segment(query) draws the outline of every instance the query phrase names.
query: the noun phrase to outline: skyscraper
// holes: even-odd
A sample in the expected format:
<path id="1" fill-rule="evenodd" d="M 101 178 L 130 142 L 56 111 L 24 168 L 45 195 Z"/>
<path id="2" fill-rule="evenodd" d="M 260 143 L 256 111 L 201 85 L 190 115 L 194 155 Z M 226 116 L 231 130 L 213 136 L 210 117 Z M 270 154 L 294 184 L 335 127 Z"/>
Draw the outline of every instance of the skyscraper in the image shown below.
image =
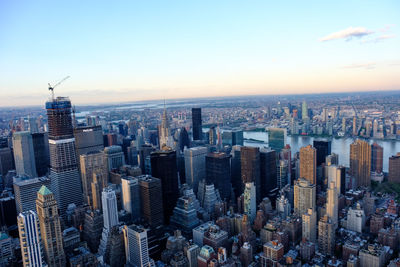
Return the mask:
<path id="1" fill-rule="evenodd" d="M 261 197 L 260 173 L 260 153 L 258 147 L 249 147 L 245 146 L 241 148 L 241 173 L 243 185 L 247 183 L 254 182 L 256 189 L 257 198 L 257 202 L 259 202 Z"/>
<path id="2" fill-rule="evenodd" d="M 140 185 L 141 201 L 141 207 L 144 219 L 149 223 L 151 227 L 155 227 L 160 226 L 164 223 L 164 219 L 162 189 L 161 180 L 148 175 L 144 175 L 138 177 Z"/>
<path id="3" fill-rule="evenodd" d="M 164 213 L 164 219 L 167 225 L 169 223 L 169 219 L 177 202 L 179 196 L 178 179 L 177 164 L 176 155 L 176 151 L 172 150 L 167 151 L 158 151 L 151 153 L 150 157 L 151 161 L 151 170 L 152 176 L 160 179 L 162 186 L 163 207 Z"/>
<path id="4" fill-rule="evenodd" d="M 193 140 L 202 140 L 202 123 L 201 108 L 192 108 L 192 116 L 193 134 Z"/>
<path id="5" fill-rule="evenodd" d="M 104 155 L 106 159 L 109 172 L 115 169 L 119 169 L 121 166 L 125 165 L 125 159 L 124 154 L 122 150 L 122 147 L 118 145 L 115 145 L 104 148 Z"/>
<path id="6" fill-rule="evenodd" d="M 13 140 L 14 159 L 15 163 L 16 171 L 18 175 L 25 175 L 31 177 L 37 177 L 35 158 L 31 133 L 28 130 L 23 132 L 17 132 L 13 133 L 12 142 Z"/>
<path id="7" fill-rule="evenodd" d="M 128 226 L 124 225 L 123 230 L 125 246 L 125 251 L 127 264 L 134 266 L 149 267 L 151 266 L 151 260 L 149 256 L 148 245 L 147 230 L 141 226 L 133 225 Z"/>
<path id="8" fill-rule="evenodd" d="M 309 208 L 305 214 L 302 214 L 302 238 L 312 242 L 316 243 L 317 220 L 317 216 L 316 211 L 310 208 Z"/>
<path id="9" fill-rule="evenodd" d="M 0 148 L 0 174 L 4 176 L 5 175 L 9 172 L 7 171 L 14 169 L 14 162 L 12 152 L 10 148 L 8 147 L 4 147 Z"/>
<path id="10" fill-rule="evenodd" d="M 255 219 L 257 210 L 256 203 L 256 189 L 254 183 L 255 182 L 249 182 L 245 184 L 244 195 L 244 212 L 249 215 L 248 216 L 251 222 L 252 224 L 254 220 Z"/>
<path id="11" fill-rule="evenodd" d="M 207 153 L 207 147 L 192 147 L 194 148 L 184 149 L 184 155 L 186 183 L 191 186 L 194 191 L 197 192 L 199 180 L 200 181 L 206 178 L 206 167 L 205 160 Z"/>
<path id="12" fill-rule="evenodd" d="M 77 164 L 78 165 L 75 148 L 75 139 L 73 135 L 73 131 L 71 113 L 71 103 L 69 99 L 64 97 L 58 97 L 47 102 L 46 105 L 48 119 L 49 135 L 50 165 L 50 171 L 51 187 L 60 209 L 60 215 L 64 215 L 65 212 L 69 204 L 73 203 L 79 206 L 82 202 L 82 193 L 80 177 Z"/>
<path id="13" fill-rule="evenodd" d="M 362 186 L 369 187 L 371 182 L 370 178 L 371 166 L 371 147 L 368 142 L 357 139 L 354 143 L 350 144 L 350 171 L 351 175 L 355 178 L 357 186 Z"/>
<path id="14" fill-rule="evenodd" d="M 95 126 L 83 126 L 77 127 L 73 130 L 76 143 L 76 150 L 78 159 L 82 155 L 94 151 L 103 151 L 104 147 L 102 129 L 100 125 Z"/>
<path id="15" fill-rule="evenodd" d="M 307 180 L 303 178 L 299 178 L 295 183 L 294 188 L 294 212 L 300 216 L 308 211 L 309 207 L 310 208 L 314 210 L 316 206 L 316 185 L 311 183 Z"/>
<path id="16" fill-rule="evenodd" d="M 49 188 L 51 183 L 49 178 L 43 177 L 39 178 L 31 178 L 27 179 L 19 178 L 14 178 L 14 183 L 13 183 L 15 199 L 17 214 L 27 211 L 31 210 L 36 211 L 36 203 L 37 193 L 43 184 Z"/>
<path id="17" fill-rule="evenodd" d="M 49 157 L 49 149 L 48 134 L 46 133 L 33 133 L 32 136 L 32 140 L 34 153 L 36 169 L 37 173 L 38 176 L 41 177 L 47 174 L 48 172 L 50 158 Z"/>
<path id="18" fill-rule="evenodd" d="M 306 101 L 303 101 L 302 104 L 302 120 L 304 120 L 308 119 L 308 107 Z"/>
<path id="19" fill-rule="evenodd" d="M 276 152 L 273 150 L 268 150 L 264 148 L 260 148 L 260 179 L 261 195 L 261 199 L 267 196 L 272 200 L 276 198 L 277 188 L 277 175 Z"/>
<path id="20" fill-rule="evenodd" d="M 221 199 L 230 199 L 231 193 L 231 170 L 230 161 L 231 155 L 221 152 L 216 152 L 207 154 L 206 159 L 206 184 L 214 184 L 217 189 L 218 189 L 220 193 Z"/>
<path id="21" fill-rule="evenodd" d="M 60 220 L 58 209 L 57 202 L 54 195 L 47 187 L 43 185 L 40 189 L 37 194 L 36 207 L 40 225 L 41 236 L 46 262 L 49 266 L 65 266 L 66 262 L 65 258 Z"/>
<path id="22" fill-rule="evenodd" d="M 35 211 L 29 210 L 18 215 L 18 227 L 19 237 L 22 257 L 23 267 L 37 266 L 36 267 L 46 266 L 43 257 L 43 251 L 41 242 L 40 231 L 40 225 L 38 217 Z"/>
<path id="23" fill-rule="evenodd" d="M 371 171 L 379 173 L 382 173 L 383 169 L 383 147 L 374 142 L 371 146 Z"/>
<path id="24" fill-rule="evenodd" d="M 335 182 L 331 181 L 327 190 L 327 197 L 326 210 L 326 214 L 331 220 L 335 228 L 335 230 L 338 225 L 338 191 Z"/>
<path id="25" fill-rule="evenodd" d="M 104 221 L 104 228 L 103 232 L 107 232 L 107 234 L 111 232 L 111 228 L 119 224 L 118 215 L 117 201 L 116 197 L 115 192 L 111 187 L 107 187 L 103 189 L 102 194 L 103 217 Z"/>
<path id="26" fill-rule="evenodd" d="M 331 141 L 329 140 L 314 140 L 313 142 L 313 146 L 316 150 L 317 154 L 317 158 L 316 162 L 317 166 L 319 166 L 323 163 L 325 162 L 326 156 L 330 155 L 331 153 Z"/>
<path id="27" fill-rule="evenodd" d="M 388 178 L 389 182 L 396 183 L 400 183 L 400 153 L 397 153 L 397 155 L 389 157 L 389 174 Z"/>
<path id="28" fill-rule="evenodd" d="M 88 204 L 93 210 L 94 207 L 93 196 L 100 195 L 104 187 L 106 187 L 108 183 L 108 173 L 107 162 L 105 156 L 102 152 L 99 151 L 95 152 L 89 152 L 85 154 L 80 155 L 80 166 L 84 203 Z M 97 187 L 95 183 L 92 187 L 92 183 L 94 183 L 94 177 L 96 178 Z M 92 188 L 96 188 L 96 192 L 93 192 Z"/>
<path id="29" fill-rule="evenodd" d="M 164 148 L 164 146 L 174 149 L 174 143 L 173 138 L 170 131 L 169 122 L 167 115 L 167 112 L 165 106 L 164 109 L 162 117 L 162 122 L 160 126 L 159 124 L 159 147 L 162 151 Z"/>
<path id="30" fill-rule="evenodd" d="M 344 166 L 330 165 L 325 167 L 327 171 L 326 172 L 328 180 L 328 184 L 329 186 L 330 182 L 334 182 L 338 192 L 338 194 L 345 194 L 346 188 L 346 169 Z"/>
<path id="31" fill-rule="evenodd" d="M 268 141 L 269 147 L 270 147 L 278 153 L 279 153 L 281 149 L 283 149 L 285 145 L 286 135 L 286 129 L 282 128 L 268 128 Z"/>
<path id="32" fill-rule="evenodd" d="M 333 224 L 330 218 L 326 215 L 320 219 L 318 225 L 318 247 L 320 251 L 324 254 L 332 256 L 334 255 L 335 239 L 335 229 Z"/>
<path id="33" fill-rule="evenodd" d="M 123 209 L 132 215 L 132 219 L 136 219 L 140 218 L 141 214 L 141 205 L 140 190 L 139 181 L 137 178 L 129 177 L 125 177 L 121 179 L 122 193 L 122 197 L 123 199 L 122 201 Z"/>
<path id="34" fill-rule="evenodd" d="M 304 178 L 313 184 L 316 184 L 316 174 L 317 152 L 315 148 L 314 148 L 310 145 L 300 148 L 300 178 Z"/>

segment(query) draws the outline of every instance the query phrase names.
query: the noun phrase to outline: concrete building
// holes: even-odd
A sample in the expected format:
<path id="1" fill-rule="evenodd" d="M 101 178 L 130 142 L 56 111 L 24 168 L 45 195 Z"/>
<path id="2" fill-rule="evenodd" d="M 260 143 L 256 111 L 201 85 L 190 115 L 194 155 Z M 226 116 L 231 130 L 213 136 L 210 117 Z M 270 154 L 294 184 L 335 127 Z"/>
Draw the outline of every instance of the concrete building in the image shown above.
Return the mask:
<path id="1" fill-rule="evenodd" d="M 124 154 L 122 150 L 122 147 L 117 145 L 114 145 L 104 148 L 104 152 L 103 152 L 107 163 L 108 169 L 109 172 L 113 170 L 118 169 L 122 166 L 125 165 L 125 159 Z"/>
<path id="2" fill-rule="evenodd" d="M 367 141 L 363 141 L 358 138 L 355 142 L 350 145 L 350 171 L 351 175 L 355 178 L 357 186 L 369 187 L 371 182 L 370 176 L 371 174 L 371 147 Z"/>
<path id="3" fill-rule="evenodd" d="M 251 223 L 253 223 L 256 216 L 257 211 L 256 200 L 256 188 L 254 184 L 254 182 L 248 182 L 245 184 L 244 195 L 244 213 L 246 213 L 250 219 Z"/>
<path id="4" fill-rule="evenodd" d="M 150 225 L 151 227 L 155 227 L 163 225 L 164 221 L 163 212 L 162 195 L 161 180 L 148 175 L 144 175 L 137 177 L 139 179 L 141 200 L 141 209 L 143 217 Z"/>
<path id="5" fill-rule="evenodd" d="M 185 171 L 186 183 L 191 186 L 194 191 L 197 192 L 198 186 L 198 182 L 206 178 L 206 171 L 205 158 L 207 154 L 207 147 L 194 147 L 192 148 L 185 148 L 184 153 Z"/>
<path id="6" fill-rule="evenodd" d="M 44 250 L 45 259 L 46 263 L 50 266 L 65 266 L 66 262 L 64 250 L 63 245 L 63 241 L 61 229 L 60 218 L 58 213 L 58 209 L 57 202 L 53 194 L 47 187 L 43 185 L 38 192 L 37 195 L 36 205 L 37 213 L 40 225 L 41 238 Z"/>
<path id="7" fill-rule="evenodd" d="M 318 223 L 318 248 L 320 252 L 327 255 L 332 256 L 334 255 L 335 241 L 335 230 L 334 225 L 329 217 L 325 215 L 325 216 L 320 219 Z"/>
<path id="8" fill-rule="evenodd" d="M 125 252 L 127 264 L 134 265 L 132 266 L 150 267 L 152 262 L 149 256 L 148 245 L 147 230 L 141 226 L 133 225 L 128 226 L 124 225 L 123 229 L 125 248 Z"/>
<path id="9" fill-rule="evenodd" d="M 389 159 L 389 173 L 388 178 L 389 182 L 396 183 L 400 183 L 400 152 L 396 154 L 398 155 L 392 156 Z"/>
<path id="10" fill-rule="evenodd" d="M 346 229 L 357 232 L 362 233 L 362 231 L 365 225 L 366 219 L 366 217 L 364 211 L 361 207 L 360 203 L 357 203 L 355 207 L 349 208 L 347 215 L 346 228 Z"/>
<path id="11" fill-rule="evenodd" d="M 133 220 L 140 218 L 141 214 L 141 206 L 142 206 L 140 194 L 140 188 L 139 181 L 137 178 L 129 177 L 123 177 L 125 178 L 121 178 L 122 194 L 122 206 L 124 210 L 131 214 Z"/>
<path id="12" fill-rule="evenodd" d="M 34 266 L 39 267 L 46 266 L 44 259 L 42 246 L 41 241 L 40 225 L 38 216 L 35 211 L 29 210 L 18 215 L 18 228 L 21 250 L 23 266 L 28 267 Z"/>
<path id="13" fill-rule="evenodd" d="M 50 179 L 44 177 L 27 179 L 22 177 L 15 177 L 13 185 L 14 189 L 14 193 L 16 205 L 17 214 L 27 211 L 31 210 L 36 211 L 36 203 L 37 193 L 43 184 L 44 185 L 49 188 L 51 184 Z"/>
<path id="14" fill-rule="evenodd" d="M 300 178 L 303 178 L 307 180 L 312 184 L 316 184 L 316 180 L 317 158 L 317 150 L 310 145 L 300 148 Z"/>
<path id="15" fill-rule="evenodd" d="M 326 214 L 332 221 L 335 227 L 335 230 L 338 225 L 338 191 L 336 187 L 335 182 L 330 182 L 327 192 Z"/>
<path id="16" fill-rule="evenodd" d="M 13 143 L 14 159 L 17 175 L 33 177 L 37 177 L 37 174 L 35 160 L 35 156 L 33 147 L 32 134 L 28 131 L 24 131 L 22 132 L 17 132 L 13 133 L 12 141 Z"/>
<path id="17" fill-rule="evenodd" d="M 295 183 L 294 188 L 294 212 L 300 216 L 303 214 L 307 213 L 308 209 L 310 208 L 314 210 L 316 207 L 316 185 L 311 183 L 307 180 L 303 178 L 299 178 Z"/>
<path id="18" fill-rule="evenodd" d="M 314 243 L 315 244 L 317 240 L 316 238 L 317 226 L 317 216 L 316 211 L 310 208 L 306 213 L 302 215 L 302 236 L 303 240 L 307 240 Z"/>

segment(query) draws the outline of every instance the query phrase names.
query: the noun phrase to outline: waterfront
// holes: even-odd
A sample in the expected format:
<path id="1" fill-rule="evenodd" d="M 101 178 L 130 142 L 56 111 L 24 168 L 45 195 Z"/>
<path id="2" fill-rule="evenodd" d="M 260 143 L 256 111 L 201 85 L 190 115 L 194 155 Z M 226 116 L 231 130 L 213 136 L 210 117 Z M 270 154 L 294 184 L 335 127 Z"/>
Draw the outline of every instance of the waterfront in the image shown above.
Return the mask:
<path id="1" fill-rule="evenodd" d="M 339 155 L 339 164 L 349 167 L 350 144 L 355 140 L 349 137 L 345 137 L 343 138 L 337 138 L 339 139 L 332 138 L 332 153 L 335 153 Z M 384 171 L 387 172 L 388 170 L 388 160 L 390 156 L 394 155 L 398 152 L 400 152 L 400 141 L 388 140 L 368 140 L 371 144 L 375 141 L 377 143 L 382 146 L 384 151 L 383 166 Z M 251 146 L 264 147 L 268 145 L 268 132 L 244 131 L 244 138 L 247 139 L 258 140 L 262 142 L 256 142 L 248 140 L 243 141 L 245 146 Z M 294 153 L 298 152 L 301 147 L 311 144 L 313 144 L 314 139 L 321 139 L 321 138 L 306 136 L 287 136 L 286 140 L 286 144 L 290 144 L 292 151 L 292 158 Z"/>

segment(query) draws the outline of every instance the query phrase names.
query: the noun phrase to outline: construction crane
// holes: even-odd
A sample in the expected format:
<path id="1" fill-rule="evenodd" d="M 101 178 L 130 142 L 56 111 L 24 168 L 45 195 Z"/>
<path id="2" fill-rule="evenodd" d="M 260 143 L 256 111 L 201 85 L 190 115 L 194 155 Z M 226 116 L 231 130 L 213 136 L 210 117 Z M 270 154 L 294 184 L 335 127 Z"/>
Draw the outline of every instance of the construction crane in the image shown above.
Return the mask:
<path id="1" fill-rule="evenodd" d="M 50 83 L 48 83 L 49 88 L 48 86 L 48 90 L 50 90 L 52 94 L 52 100 L 54 100 L 54 88 L 56 87 L 69 78 L 71 77 L 69 76 L 67 76 L 58 82 L 53 86 L 52 87 Z"/>

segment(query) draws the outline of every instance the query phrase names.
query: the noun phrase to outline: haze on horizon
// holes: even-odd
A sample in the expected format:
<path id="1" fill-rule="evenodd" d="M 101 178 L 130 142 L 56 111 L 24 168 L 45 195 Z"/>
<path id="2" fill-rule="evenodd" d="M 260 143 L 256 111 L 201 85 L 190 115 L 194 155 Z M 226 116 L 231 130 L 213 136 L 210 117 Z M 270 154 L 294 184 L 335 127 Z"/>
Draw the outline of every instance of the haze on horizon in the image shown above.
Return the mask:
<path id="1" fill-rule="evenodd" d="M 134 101 L 160 99 L 244 95 L 295 94 L 358 91 L 399 90 L 400 86 L 400 29 L 400 1 L 337 1 L 329 3 L 322 1 L 287 1 L 283 2 L 253 1 L 249 4 L 241 1 L 151 1 L 122 1 L 115 3 L 104 1 L 4 1 L 0 2 L 0 106 L 42 105 L 50 95 L 47 89 L 48 81 L 53 84 L 67 75 L 72 77 L 54 90 L 56 95 L 69 96 L 75 104 Z"/>

